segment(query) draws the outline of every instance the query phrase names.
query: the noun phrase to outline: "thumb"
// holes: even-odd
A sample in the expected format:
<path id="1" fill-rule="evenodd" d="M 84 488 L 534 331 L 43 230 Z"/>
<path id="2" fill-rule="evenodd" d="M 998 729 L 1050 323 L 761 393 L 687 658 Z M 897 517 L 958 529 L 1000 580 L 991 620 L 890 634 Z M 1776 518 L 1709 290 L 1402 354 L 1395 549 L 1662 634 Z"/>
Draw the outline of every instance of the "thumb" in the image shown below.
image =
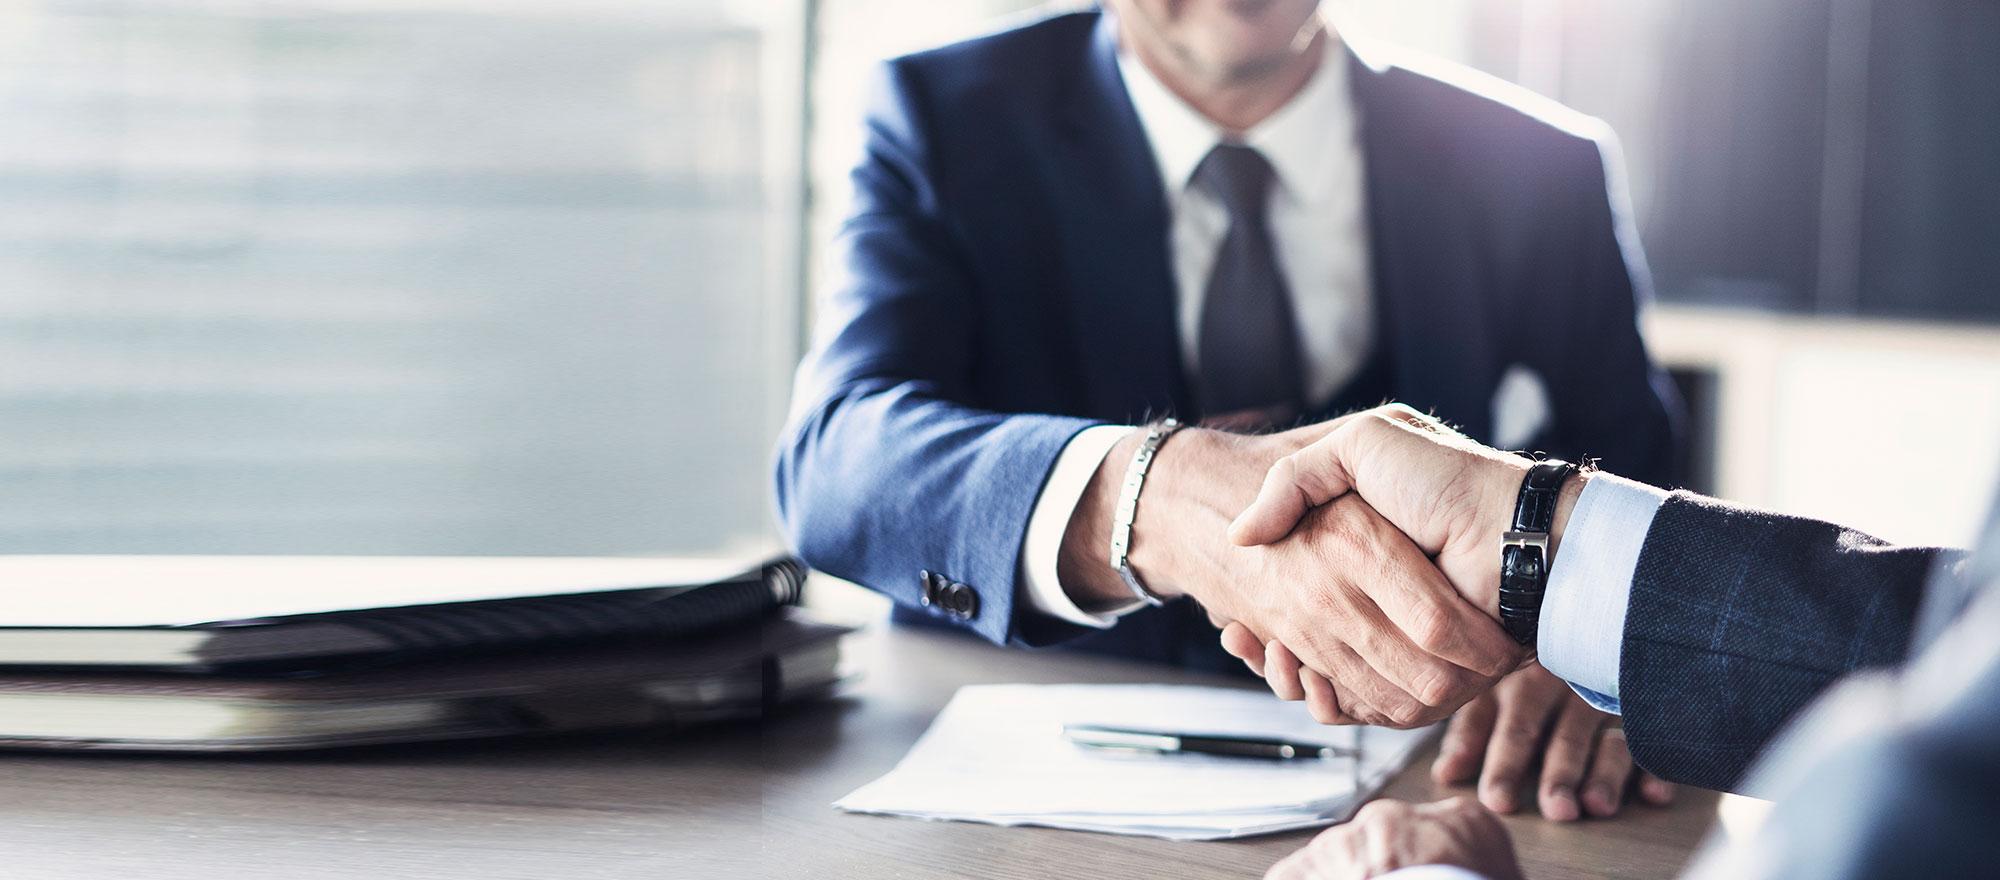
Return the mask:
<path id="1" fill-rule="evenodd" d="M 1352 486 L 1340 462 L 1336 444 L 1341 434 L 1337 432 L 1276 461 L 1268 471 L 1258 496 L 1231 524 L 1228 535 L 1233 544 L 1246 547 L 1272 543 L 1285 537 L 1311 508 L 1332 500 L 1347 492 Z"/>

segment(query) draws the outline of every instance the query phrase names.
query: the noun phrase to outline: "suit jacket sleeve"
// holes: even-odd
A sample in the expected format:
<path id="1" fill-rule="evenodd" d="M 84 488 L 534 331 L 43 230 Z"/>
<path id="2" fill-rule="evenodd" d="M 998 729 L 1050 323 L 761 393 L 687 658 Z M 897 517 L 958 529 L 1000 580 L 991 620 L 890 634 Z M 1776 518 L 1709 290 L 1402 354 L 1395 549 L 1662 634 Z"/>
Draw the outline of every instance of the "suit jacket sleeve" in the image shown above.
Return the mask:
<path id="1" fill-rule="evenodd" d="M 833 245 L 833 281 L 820 300 L 814 346 L 797 373 L 792 417 L 780 444 L 775 469 L 777 505 L 783 528 L 796 551 L 812 567 L 882 592 L 904 606 L 923 607 L 922 571 L 935 573 L 975 595 L 972 614 L 931 607 L 931 613 L 1001 643 L 1010 639 L 1023 535 L 1041 485 L 1068 439 L 1094 422 L 1076 418 L 996 412 L 978 407 L 972 385 L 977 290 L 941 200 L 936 162 L 927 145 L 921 93 L 903 65 L 884 65 L 868 112 L 864 154 L 853 174 L 854 201 Z"/>
<path id="2" fill-rule="evenodd" d="M 1550 397 L 1551 420 L 1537 447 L 1575 461 L 1586 456 L 1601 460 L 1607 470 L 1653 485 L 1672 486 L 1679 480 L 1675 440 L 1681 427 L 1680 401 L 1667 375 L 1649 356 L 1637 319 L 1651 295 L 1649 273 L 1631 217 L 1618 146 L 1607 128 L 1597 125 L 1590 136 L 1567 137 L 1551 144 L 1543 193 L 1549 202 L 1535 213 L 1542 244 L 1528 288 L 1514 339 L 1533 340 L 1518 355 L 1542 377 Z"/>
<path id="3" fill-rule="evenodd" d="M 1647 535 L 1632 581 L 1621 651 L 1619 683 L 1625 729 L 1634 759 L 1661 778 L 1721 790 L 1734 790 L 1747 767 L 1781 727 L 1834 680 L 1854 670 L 1896 664 L 1906 657 L 1930 572 L 1942 563 L 1946 574 L 1963 569 L 1963 554 L 1938 548 L 1897 546 L 1830 523 L 1752 510 L 1677 491 L 1662 504 Z"/>

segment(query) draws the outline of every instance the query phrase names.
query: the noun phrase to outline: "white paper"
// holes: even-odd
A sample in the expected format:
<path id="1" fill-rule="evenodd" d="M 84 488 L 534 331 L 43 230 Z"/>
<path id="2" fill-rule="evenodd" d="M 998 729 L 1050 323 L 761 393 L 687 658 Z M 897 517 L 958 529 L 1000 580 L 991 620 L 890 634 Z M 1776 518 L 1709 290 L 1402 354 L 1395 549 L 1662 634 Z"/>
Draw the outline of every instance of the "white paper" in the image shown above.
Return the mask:
<path id="1" fill-rule="evenodd" d="M 894 770 L 841 799 L 834 806 L 850 811 L 1010 825 L 1033 825 L 1192 840 L 1231 838 L 1326 824 L 1343 819 L 1406 763 L 1430 730 L 1397 731 L 1380 728 L 1326 727 L 1312 720 L 1302 704 L 1281 702 L 1263 691 L 1164 685 L 994 685 L 963 687 Z M 1146 754 L 1087 748 L 1067 741 L 1061 731 L 1067 723 L 1177 732 L 1268 737 L 1363 749 L 1358 791 L 1356 767 L 1348 759 L 1279 761 L 1189 754 Z"/>

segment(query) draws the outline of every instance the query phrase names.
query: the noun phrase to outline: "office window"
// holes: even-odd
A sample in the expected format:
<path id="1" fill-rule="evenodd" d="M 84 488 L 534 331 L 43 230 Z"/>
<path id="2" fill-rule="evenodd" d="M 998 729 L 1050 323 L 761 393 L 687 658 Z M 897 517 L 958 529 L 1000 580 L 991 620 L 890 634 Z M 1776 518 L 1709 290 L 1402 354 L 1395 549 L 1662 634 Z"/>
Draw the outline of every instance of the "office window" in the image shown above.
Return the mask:
<path id="1" fill-rule="evenodd" d="M 607 0 L 578 3 L 352 0 L 252 2 L 34 0 L 0 7 L 0 382 L 0 552 L 417 553 L 526 554 L 711 551 L 765 542 L 770 535 L 766 465 L 798 347 L 803 1 Z"/>

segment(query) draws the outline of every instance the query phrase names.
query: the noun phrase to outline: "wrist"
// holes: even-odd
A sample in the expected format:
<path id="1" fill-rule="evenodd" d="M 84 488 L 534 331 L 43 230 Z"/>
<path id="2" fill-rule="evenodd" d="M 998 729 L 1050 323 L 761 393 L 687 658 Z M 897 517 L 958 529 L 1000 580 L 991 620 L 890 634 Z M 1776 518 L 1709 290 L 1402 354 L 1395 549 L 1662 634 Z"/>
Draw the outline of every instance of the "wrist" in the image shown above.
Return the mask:
<path id="1" fill-rule="evenodd" d="M 1490 465 L 1483 469 L 1477 494 L 1480 525 L 1473 531 L 1482 565 L 1494 548 L 1501 546 L 1503 536 L 1511 529 L 1516 508 L 1520 500 L 1522 483 L 1534 461 L 1526 457 L 1510 453 L 1502 453 L 1489 459 Z M 1553 520 L 1548 535 L 1546 566 L 1553 566 L 1569 519 L 1592 473 L 1580 470 L 1568 478 L 1559 492 Z M 1490 566 L 1491 577 L 1481 576 L 1477 595 L 1468 596 L 1481 611 L 1499 620 L 1499 574 L 1497 566 Z"/>
<path id="2" fill-rule="evenodd" d="M 1287 434 L 1250 436 L 1188 426 L 1163 445 L 1148 471 L 1134 516 L 1128 563 L 1147 589 L 1165 599 L 1193 593 L 1199 600 L 1204 586 L 1221 580 L 1211 574 L 1227 550 L 1227 524 L 1254 498 L 1266 470 L 1277 458 L 1310 442 L 1310 436 Z M 1071 515 L 1059 556 L 1059 578 L 1066 592 L 1081 608 L 1104 607 L 1130 602 L 1133 593 L 1110 563 L 1109 546 L 1119 494 L 1128 468 L 1144 440 L 1145 431 L 1135 431 L 1120 440 L 1104 458 Z"/>
<path id="3" fill-rule="evenodd" d="M 1269 438 L 1190 427 L 1176 434 L 1173 448 L 1163 451 L 1148 479 L 1135 523 L 1130 563 L 1142 582 L 1165 599 L 1191 594 L 1201 600 L 1201 587 L 1215 579 L 1206 575 L 1226 541 L 1226 529 L 1234 514 L 1250 503 L 1264 471 L 1281 453 L 1272 452 Z"/>
<path id="4" fill-rule="evenodd" d="M 1108 550 L 1119 490 L 1125 470 L 1144 441 L 1145 430 L 1136 429 L 1129 432 L 1115 444 L 1099 463 L 1089 483 L 1072 511 L 1058 555 L 1058 579 L 1065 592 L 1078 607 L 1087 610 L 1115 606 L 1131 599 L 1130 591 L 1109 564 Z"/>

